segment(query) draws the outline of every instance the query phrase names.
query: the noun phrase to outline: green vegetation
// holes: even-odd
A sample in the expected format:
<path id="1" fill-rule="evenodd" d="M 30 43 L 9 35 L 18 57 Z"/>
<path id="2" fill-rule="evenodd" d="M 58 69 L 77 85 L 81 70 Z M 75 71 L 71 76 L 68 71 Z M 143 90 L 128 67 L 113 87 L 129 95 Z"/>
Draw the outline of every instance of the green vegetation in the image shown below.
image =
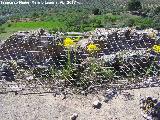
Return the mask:
<path id="1" fill-rule="evenodd" d="M 17 28 L 21 29 L 22 28 L 31 29 L 35 29 L 43 27 L 44 28 L 48 29 L 62 27 L 64 26 L 62 22 L 55 21 L 57 22 L 51 21 L 38 21 L 36 22 L 32 21 L 30 22 L 20 22 L 8 24 L 8 25 L 12 25 L 8 28 L 14 29 L 12 28 Z"/>
<path id="2" fill-rule="evenodd" d="M 130 11 L 134 11 L 141 10 L 142 9 L 142 5 L 140 1 L 138 0 L 130 0 L 128 4 L 128 10 Z"/>
<path id="3" fill-rule="evenodd" d="M 116 0 L 112 1 L 107 0 L 109 1 L 105 1 L 99 2 L 98 1 L 97 6 L 91 7 L 82 6 L 77 8 L 76 6 L 68 7 L 67 6 L 62 9 L 52 8 L 52 10 L 50 5 L 47 9 L 44 5 L 44 9 L 40 10 L 38 9 L 38 5 L 36 10 L 31 9 L 27 13 L 21 14 L 20 15 L 20 11 L 16 13 L 11 16 L 0 18 L 0 39 L 5 39 L 11 34 L 18 31 L 25 30 L 32 30 L 40 28 L 48 29 L 50 33 L 55 33 L 56 31 L 60 31 L 64 32 L 67 31 L 71 31 L 80 32 L 94 30 L 95 28 L 106 27 L 104 28 L 117 27 L 125 27 L 130 26 L 130 27 L 134 26 L 139 28 L 142 29 L 149 28 L 151 27 L 156 29 L 160 29 L 160 8 L 158 7 L 151 8 L 146 6 L 147 1 L 132 0 L 128 0 L 127 6 L 119 7 L 114 7 L 116 6 L 111 4 L 116 3 Z M 3 8 L 0 8 L 5 14 L 5 10 L 10 8 L 5 7 L 1 7 Z M 107 10 L 107 3 L 110 3 L 111 6 L 116 8 L 113 8 L 109 7 Z M 125 3 L 123 1 L 119 0 L 119 4 Z M 106 6 L 103 6 L 102 3 L 105 4 L 106 2 Z M 131 13 L 135 11 L 137 11 L 137 13 Z M 62 5 L 58 7 L 62 8 Z"/>

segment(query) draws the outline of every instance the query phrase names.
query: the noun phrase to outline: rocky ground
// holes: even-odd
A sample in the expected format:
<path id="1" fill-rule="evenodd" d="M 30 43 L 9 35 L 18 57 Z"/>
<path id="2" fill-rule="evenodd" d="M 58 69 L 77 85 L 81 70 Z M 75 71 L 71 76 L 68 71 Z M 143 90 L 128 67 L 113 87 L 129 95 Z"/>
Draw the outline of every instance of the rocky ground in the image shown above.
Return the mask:
<path id="1" fill-rule="evenodd" d="M 131 90 L 127 90 L 123 91 L 112 99 L 109 102 L 105 103 L 101 93 L 97 94 L 91 94 L 87 96 L 77 95 L 68 95 L 65 100 L 64 98 L 63 100 L 63 96 L 59 95 L 55 97 L 52 93 L 46 94 L 40 94 L 16 95 L 12 93 L 5 94 L 1 94 L 0 97 L 0 116 L 1 120 L 70 120 L 71 118 L 70 117 L 75 113 L 79 114 L 78 115 L 77 120 L 142 120 L 144 119 L 142 115 L 141 116 L 140 102 L 140 98 L 143 97 L 149 96 L 157 98 L 159 98 L 159 95 L 160 87 L 157 87 L 153 88 L 144 88 Z M 102 104 L 101 108 L 97 109 L 92 106 L 93 102 L 99 100 Z"/>

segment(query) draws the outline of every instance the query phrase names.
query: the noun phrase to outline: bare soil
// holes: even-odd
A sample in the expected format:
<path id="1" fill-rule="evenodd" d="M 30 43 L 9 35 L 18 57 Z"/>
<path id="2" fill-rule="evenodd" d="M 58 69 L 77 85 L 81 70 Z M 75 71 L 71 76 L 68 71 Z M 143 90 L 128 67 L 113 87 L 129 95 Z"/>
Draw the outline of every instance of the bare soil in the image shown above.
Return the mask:
<path id="1" fill-rule="evenodd" d="M 70 120 L 70 116 L 74 113 L 75 113 L 79 114 L 77 120 L 144 120 L 143 115 L 142 117 L 139 102 L 141 95 L 142 97 L 149 96 L 157 98 L 159 97 L 160 88 L 158 87 L 156 88 L 146 88 L 123 91 L 121 92 L 123 93 L 113 98 L 113 100 L 112 100 L 107 103 L 103 102 L 103 99 L 102 94 L 91 94 L 87 96 L 77 95 L 69 95 L 66 99 L 62 100 L 63 96 L 61 95 L 54 97 L 54 95 L 50 93 L 48 94 L 38 94 L 20 95 L 16 95 L 13 93 L 4 94 L 0 94 L 0 119 L 3 120 Z M 92 104 L 95 100 L 99 100 L 103 103 L 100 109 L 93 109 Z M 133 98 L 129 100 L 125 98 L 125 93 L 130 93 L 131 97 Z"/>

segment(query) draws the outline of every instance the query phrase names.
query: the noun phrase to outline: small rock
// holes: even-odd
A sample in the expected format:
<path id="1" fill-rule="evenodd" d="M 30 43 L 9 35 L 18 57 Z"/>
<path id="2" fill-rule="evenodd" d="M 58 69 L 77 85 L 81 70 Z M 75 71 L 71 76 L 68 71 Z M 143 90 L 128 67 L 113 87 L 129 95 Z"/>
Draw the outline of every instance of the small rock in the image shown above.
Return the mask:
<path id="1" fill-rule="evenodd" d="M 116 90 L 112 89 L 114 90 L 110 89 L 108 90 L 104 93 L 104 96 L 103 101 L 106 102 L 107 102 L 113 99 L 113 97 L 114 97 L 118 94 Z"/>
<path id="2" fill-rule="evenodd" d="M 154 104 L 155 102 L 155 104 L 159 101 L 155 98 L 152 98 Z"/>
<path id="3" fill-rule="evenodd" d="M 87 93 L 85 91 L 81 91 L 81 94 L 87 96 Z"/>
<path id="4" fill-rule="evenodd" d="M 66 97 L 67 93 L 64 91 L 62 91 L 62 100 L 66 99 Z"/>
<path id="5" fill-rule="evenodd" d="M 72 120 L 76 120 L 78 116 L 78 115 L 79 114 L 75 113 L 70 117 L 71 119 Z"/>
<path id="6" fill-rule="evenodd" d="M 28 76 L 30 77 L 26 77 L 26 80 L 33 80 L 35 78 L 32 76 Z"/>
<path id="7" fill-rule="evenodd" d="M 94 101 L 93 104 L 93 108 L 95 108 L 100 109 L 102 104 L 101 103 L 98 99 L 97 101 Z"/>
<path id="8" fill-rule="evenodd" d="M 103 102 L 107 103 L 109 100 L 107 97 L 103 97 Z"/>
<path id="9" fill-rule="evenodd" d="M 10 83 L 7 83 L 8 85 L 7 89 L 5 90 L 15 92 L 22 91 L 22 86 L 21 86 L 14 82 Z"/>
<path id="10" fill-rule="evenodd" d="M 153 120 L 152 117 L 153 116 L 147 116 L 146 119 L 149 120 Z"/>

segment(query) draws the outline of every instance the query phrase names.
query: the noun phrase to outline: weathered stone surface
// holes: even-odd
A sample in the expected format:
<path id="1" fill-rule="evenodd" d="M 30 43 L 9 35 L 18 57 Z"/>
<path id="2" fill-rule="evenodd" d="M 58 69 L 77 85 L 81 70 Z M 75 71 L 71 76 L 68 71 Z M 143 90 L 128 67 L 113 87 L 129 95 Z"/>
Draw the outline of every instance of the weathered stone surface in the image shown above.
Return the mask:
<path id="1" fill-rule="evenodd" d="M 41 64 L 42 63 L 47 59 L 51 57 L 52 57 L 54 61 L 62 59 L 61 58 L 61 54 L 65 54 L 63 46 L 56 45 L 55 42 L 54 36 L 50 35 L 45 31 L 43 31 L 43 34 L 38 31 L 36 32 L 32 32 L 32 31 L 30 32 L 19 32 L 13 35 L 6 40 L 2 46 L 1 45 L 0 51 L 1 57 L 0 55 L 0 60 L 11 59 L 16 59 L 14 60 L 22 59 L 22 56 L 24 56 L 24 60 L 28 65 L 33 66 L 37 64 Z M 39 47 L 40 46 L 42 47 Z"/>
<path id="2" fill-rule="evenodd" d="M 154 32 L 153 30 L 145 31 L 143 30 L 139 31 L 134 29 L 124 28 L 118 29 L 114 28 L 112 29 L 97 29 L 94 31 L 89 33 L 83 33 L 80 35 L 84 36 L 88 34 L 88 38 L 81 38 L 76 44 L 76 52 L 73 47 L 70 51 L 70 61 L 73 63 L 80 63 L 89 56 L 95 57 L 97 58 L 101 58 L 106 61 L 106 67 L 113 67 L 122 74 L 126 74 L 126 71 L 129 72 L 135 71 L 136 72 L 144 72 L 144 68 L 148 67 L 153 61 L 153 57 L 150 56 L 150 52 L 147 52 L 147 49 L 152 47 L 156 42 L 149 35 L 150 31 Z M 63 38 L 64 33 L 57 32 L 55 35 L 51 35 L 46 31 L 42 29 L 37 31 L 23 32 L 19 32 L 11 36 L 1 45 L 0 50 L 0 60 L 15 60 L 19 66 L 24 68 L 35 67 L 38 65 L 47 66 L 62 67 L 65 65 L 68 58 L 68 50 L 64 48 L 63 44 L 64 36 Z M 100 50 L 91 55 L 87 50 L 87 46 L 91 43 L 95 43 Z M 141 71 L 136 71 L 136 70 L 139 70 L 139 66 L 142 68 Z M 62 44 L 60 46 L 59 42 Z M 76 62 L 75 60 L 76 57 Z"/>

